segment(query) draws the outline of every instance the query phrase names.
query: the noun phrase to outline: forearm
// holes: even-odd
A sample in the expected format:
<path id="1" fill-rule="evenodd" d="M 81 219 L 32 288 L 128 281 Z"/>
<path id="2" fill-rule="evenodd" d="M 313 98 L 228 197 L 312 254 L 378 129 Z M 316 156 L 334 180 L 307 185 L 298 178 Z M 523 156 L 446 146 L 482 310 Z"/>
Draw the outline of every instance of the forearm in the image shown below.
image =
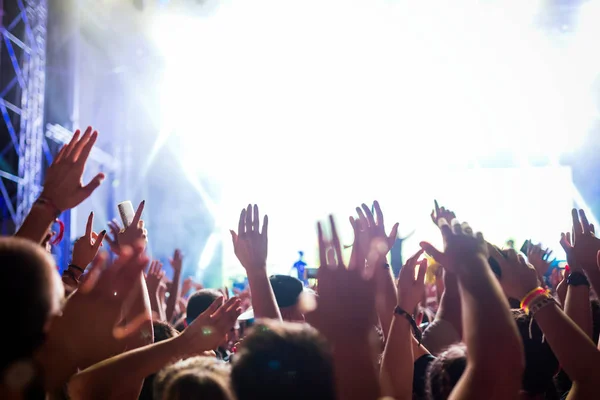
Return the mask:
<path id="1" fill-rule="evenodd" d="M 376 292 L 376 309 L 383 333 L 385 339 L 387 340 L 390 330 L 394 313 L 394 309 L 397 304 L 397 292 L 390 269 L 386 266 L 385 261 L 379 265 L 377 265 L 375 275 L 377 291 Z M 414 310 L 406 310 L 411 312 Z"/>
<path id="2" fill-rule="evenodd" d="M 248 273 L 248 280 L 252 297 L 252 304 L 254 311 L 255 318 L 267 318 L 279 320 L 282 320 L 281 314 L 276 302 L 274 294 L 265 269 L 264 270 Z"/>
<path id="3" fill-rule="evenodd" d="M 75 399 L 96 399 L 116 398 L 133 392 L 147 376 L 157 372 L 166 365 L 183 358 L 187 355 L 177 337 L 129 351 L 103 361 L 84 370 L 75 375 L 69 383 L 68 391 L 70 396 Z"/>
<path id="4" fill-rule="evenodd" d="M 149 296 L 151 306 L 151 310 L 159 316 L 161 322 L 162 321 L 167 321 L 167 319 L 158 294 L 156 293 Z"/>
<path id="5" fill-rule="evenodd" d="M 598 297 L 600 294 L 600 269 L 598 265 L 594 263 L 590 263 L 590 264 L 585 266 L 585 273 L 587 276 L 592 288 Z"/>
<path id="6" fill-rule="evenodd" d="M 337 400 L 374 400 L 379 398 L 379 388 L 374 360 L 369 347 L 368 339 L 366 337 L 360 340 L 350 340 L 345 343 L 338 342 L 334 344 L 334 369 Z"/>
<path id="7" fill-rule="evenodd" d="M 55 219 L 55 215 L 51 212 L 49 208 L 43 205 L 34 204 L 18 231 L 16 232 L 15 236 L 25 238 L 33 241 L 37 243 L 41 243 Z"/>
<path id="8" fill-rule="evenodd" d="M 132 335 L 130 340 L 128 341 L 126 350 L 130 350 L 153 343 L 154 339 L 153 333 L 152 316 L 152 310 L 150 298 L 147 289 L 145 279 L 142 273 L 141 273 L 136 284 L 136 286 L 132 291 L 127 303 L 124 307 L 125 312 L 124 317 L 125 322 L 129 323 L 143 315 L 146 319 L 146 322 L 141 326 L 139 335 Z"/>
<path id="9" fill-rule="evenodd" d="M 406 318 L 392 314 L 393 315 L 391 327 L 384 351 L 380 375 L 380 383 L 383 396 L 389 396 L 399 400 L 412 399 L 412 388 L 414 363 L 413 344 L 413 338 L 410 324 Z"/>
<path id="10" fill-rule="evenodd" d="M 450 323 L 458 334 L 462 337 L 462 308 L 457 275 L 446 271 L 444 277 L 444 284 L 445 288 L 440 300 L 440 302 L 435 319 L 438 320 L 443 320 Z"/>
<path id="11" fill-rule="evenodd" d="M 591 307 L 589 297 L 589 288 L 584 285 L 578 286 L 568 285 L 564 309 L 565 314 L 590 338 L 592 338 L 592 318 Z"/>
<path id="12" fill-rule="evenodd" d="M 535 313 L 535 320 L 540 327 L 547 341 L 562 367 L 573 382 L 597 382 L 598 377 L 598 365 L 600 365 L 600 353 L 590 339 L 557 305 L 551 304 L 541 309 Z"/>
<path id="13" fill-rule="evenodd" d="M 520 376 L 524 363 L 522 343 L 509 309 L 507 301 L 486 260 L 482 256 L 470 261 L 465 268 L 469 269 L 468 273 L 458 277 L 461 298 L 464 340 L 469 350 L 468 363 L 481 369 L 508 377 L 505 371 L 515 372 Z"/>
<path id="14" fill-rule="evenodd" d="M 181 270 L 175 269 L 173 278 L 172 282 L 172 286 L 169 298 L 168 298 L 166 306 L 166 321 L 172 321 L 175 310 L 176 305 L 180 295 L 180 286 Z"/>

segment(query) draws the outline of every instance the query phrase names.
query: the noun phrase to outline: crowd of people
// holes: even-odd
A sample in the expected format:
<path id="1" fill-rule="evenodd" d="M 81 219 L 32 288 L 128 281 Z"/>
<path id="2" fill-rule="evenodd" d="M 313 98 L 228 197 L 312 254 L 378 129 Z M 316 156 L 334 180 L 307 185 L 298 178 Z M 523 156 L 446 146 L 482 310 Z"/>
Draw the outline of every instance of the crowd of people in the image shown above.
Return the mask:
<path id="1" fill-rule="evenodd" d="M 74 243 L 71 263 L 60 276 L 46 245 L 53 220 L 91 196 L 105 177 L 100 173 L 83 186 L 82 174 L 98 134 L 90 128 L 62 147 L 45 174 L 44 188 L 15 236 L 0 238 L 0 294 L 6 314 L 0 358 L 0 399 L 68 398 L 79 399 L 205 399 L 209 400 L 310 399 L 368 400 L 373 399 L 600 399 L 599 309 L 596 294 L 600 289 L 600 243 L 583 210 L 572 210 L 572 227 L 556 235 L 567 255 L 568 268 L 553 273 L 547 249 L 531 244 L 523 251 L 495 246 L 437 202 L 431 216 L 443 239 L 443 249 L 421 241 L 421 250 L 407 258 L 398 276 L 393 276 L 386 258 L 397 237 L 397 223 L 387 232 L 379 203 L 358 206 L 350 221 L 355 235 L 349 260 L 344 260 L 334 217 L 317 225 L 320 264 L 315 285 L 309 288 L 293 276 L 267 275 L 268 219 L 254 204 L 241 209 L 237 230 L 231 230 L 233 249 L 247 276 L 249 289 L 206 288 L 182 276 L 183 254 L 177 249 L 170 261 L 174 274 L 168 281 L 161 263 L 147 257 L 142 201 L 128 226 L 110 222 L 107 231 L 93 233 L 93 213 L 89 217 L 85 234 Z M 434 264 L 438 267 L 431 283 L 426 277 Z M 428 302 L 429 286 L 434 287 L 435 302 Z"/>

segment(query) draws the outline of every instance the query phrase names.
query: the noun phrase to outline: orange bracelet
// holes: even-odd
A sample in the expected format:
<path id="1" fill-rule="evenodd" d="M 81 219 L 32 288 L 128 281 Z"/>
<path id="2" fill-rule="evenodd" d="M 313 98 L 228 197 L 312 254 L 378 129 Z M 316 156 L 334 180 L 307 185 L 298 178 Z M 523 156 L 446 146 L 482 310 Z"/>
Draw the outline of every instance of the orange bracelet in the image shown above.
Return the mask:
<path id="1" fill-rule="evenodd" d="M 520 307 L 523 309 L 526 309 L 530 301 L 534 298 L 541 294 L 542 294 L 546 293 L 546 289 L 540 288 L 542 287 L 538 287 L 532 290 L 523 297 L 520 303 Z"/>

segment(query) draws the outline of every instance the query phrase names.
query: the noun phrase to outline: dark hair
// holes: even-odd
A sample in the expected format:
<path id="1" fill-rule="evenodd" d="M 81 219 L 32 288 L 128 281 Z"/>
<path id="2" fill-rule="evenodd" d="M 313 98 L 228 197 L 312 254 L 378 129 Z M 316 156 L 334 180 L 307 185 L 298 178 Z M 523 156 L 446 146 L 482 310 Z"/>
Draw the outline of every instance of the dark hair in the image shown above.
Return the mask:
<path id="1" fill-rule="evenodd" d="M 234 390 L 239 400 L 256 399 L 335 399 L 332 359 L 328 345 L 319 333 L 309 325 L 265 320 L 257 323 L 243 342 L 234 357 L 231 377 Z"/>
<path id="2" fill-rule="evenodd" d="M 172 325 L 167 322 L 152 320 L 153 327 L 154 339 L 154 344 L 174 337 L 180 334 Z M 144 380 L 143 385 L 140 393 L 137 400 L 152 400 L 154 397 L 153 393 L 154 389 L 154 381 L 156 374 L 148 375 Z"/>
<path id="3" fill-rule="evenodd" d="M 154 343 L 157 343 L 174 337 L 178 335 L 179 333 L 170 323 L 162 321 L 153 320 L 152 325 L 153 323 Z"/>
<path id="4" fill-rule="evenodd" d="M 186 320 L 188 324 L 194 320 L 201 314 L 208 309 L 211 304 L 218 298 L 223 296 L 223 294 L 217 290 L 213 289 L 201 289 L 191 295 L 188 301 L 186 312 Z"/>
<path id="5" fill-rule="evenodd" d="M 299 279 L 286 275 L 273 275 L 268 278 L 274 293 L 277 304 L 279 308 L 284 308 L 292 306 L 296 304 L 304 288 L 303 284 Z"/>
<path id="6" fill-rule="evenodd" d="M 233 400 L 234 398 L 228 380 L 215 373 L 201 370 L 191 369 L 187 369 L 179 372 L 170 380 L 163 394 L 163 398 L 158 400 L 179 400 L 188 399 L 225 400 Z"/>
<path id="7" fill-rule="evenodd" d="M 227 381 L 231 369 L 229 364 L 212 357 L 197 356 L 182 360 L 166 367 L 157 373 L 154 382 L 154 399 L 161 400 L 165 394 L 168 387 L 172 381 L 174 379 L 181 373 L 186 371 L 205 372 L 217 375 Z"/>
<path id="8" fill-rule="evenodd" d="M 426 392 L 429 400 L 446 400 L 461 377 L 465 370 L 467 361 L 466 352 L 467 350 L 465 344 L 457 344 L 450 347 L 439 355 L 436 359 L 431 362 L 427 370 L 426 377 Z"/>
<path id="9" fill-rule="evenodd" d="M 5 321 L 9 321 L 10 325 L 19 328 L 4 330 L 9 335 L 4 338 L 5 345 L 0 354 L 0 374 L 12 363 L 20 359 L 30 358 L 38 347 L 43 344 L 45 336 L 44 329 L 53 306 L 53 294 L 52 273 L 57 274 L 51 256 L 38 244 L 19 238 L 0 238 L 0 303 L 6 305 L 3 310 L 3 317 Z"/>
<path id="10" fill-rule="evenodd" d="M 558 372 L 559 364 L 553 352 L 547 342 L 543 337 L 543 333 L 535 321 L 530 318 L 525 312 L 519 309 L 512 309 L 512 313 L 517 325 L 523 343 L 525 355 L 525 370 L 523 376 L 522 389 L 529 394 L 543 394 L 554 389 L 553 377 Z"/>

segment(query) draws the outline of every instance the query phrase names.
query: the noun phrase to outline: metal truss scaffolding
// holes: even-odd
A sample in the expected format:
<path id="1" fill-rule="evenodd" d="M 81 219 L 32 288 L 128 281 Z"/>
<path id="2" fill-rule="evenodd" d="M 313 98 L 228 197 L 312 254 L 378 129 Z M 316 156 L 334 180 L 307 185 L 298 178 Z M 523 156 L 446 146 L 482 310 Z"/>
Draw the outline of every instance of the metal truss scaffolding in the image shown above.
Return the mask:
<path id="1" fill-rule="evenodd" d="M 44 153 L 50 163 L 51 157 L 44 135 L 44 100 L 45 88 L 47 0 L 0 0 L 2 8 L 2 19 L 0 27 L 0 110 L 2 117 L 0 124 L 0 182 L 2 222 L 2 234 L 10 234 L 20 225 L 41 189 Z"/>

